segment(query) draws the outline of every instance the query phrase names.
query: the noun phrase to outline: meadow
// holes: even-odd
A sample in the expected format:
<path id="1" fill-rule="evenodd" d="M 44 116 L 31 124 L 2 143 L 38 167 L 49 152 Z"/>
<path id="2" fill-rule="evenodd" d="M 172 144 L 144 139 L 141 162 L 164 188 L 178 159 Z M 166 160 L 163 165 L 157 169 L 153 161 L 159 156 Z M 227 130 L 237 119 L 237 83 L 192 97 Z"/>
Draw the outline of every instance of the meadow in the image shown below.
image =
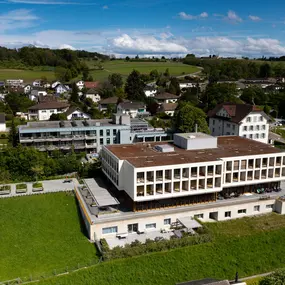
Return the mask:
<path id="1" fill-rule="evenodd" d="M 37 195 L 22 197 L 0 199 L 0 207 L 1 211 L 0 220 L 0 281 L 8 280 L 19 277 L 26 277 L 39 276 L 47 272 L 51 273 L 55 270 L 70 267 L 75 267 L 81 264 L 98 261 L 97 252 L 95 246 L 89 242 L 84 233 L 79 212 L 78 211 L 75 197 L 69 193 L 56 193 L 52 194 Z"/>
<path id="2" fill-rule="evenodd" d="M 22 79 L 26 82 L 24 83 L 33 83 L 31 82 L 37 79 L 42 79 L 40 78 L 45 77 L 50 81 L 51 81 L 55 79 L 54 71 L 31 70 L 13 69 L 12 69 L 0 69 L 0 82 L 1 80 L 12 79 Z"/>
<path id="3" fill-rule="evenodd" d="M 261 273 L 269 272 L 285 266 L 285 243 L 284 239 L 285 229 L 285 217 L 274 214 L 270 215 L 240 219 L 232 221 L 209 224 L 207 226 L 214 237 L 214 241 L 210 243 L 197 245 L 173 250 L 166 252 L 155 253 L 137 257 L 106 262 L 67 275 L 55 277 L 41 281 L 37 284 L 44 285 L 59 285 L 76 284 L 129 285 L 138 284 L 151 285 L 155 284 L 160 285 L 173 285 L 179 282 L 201 279 L 208 277 L 220 279 L 228 279 L 233 280 L 237 271 L 240 277 L 246 277 Z"/>

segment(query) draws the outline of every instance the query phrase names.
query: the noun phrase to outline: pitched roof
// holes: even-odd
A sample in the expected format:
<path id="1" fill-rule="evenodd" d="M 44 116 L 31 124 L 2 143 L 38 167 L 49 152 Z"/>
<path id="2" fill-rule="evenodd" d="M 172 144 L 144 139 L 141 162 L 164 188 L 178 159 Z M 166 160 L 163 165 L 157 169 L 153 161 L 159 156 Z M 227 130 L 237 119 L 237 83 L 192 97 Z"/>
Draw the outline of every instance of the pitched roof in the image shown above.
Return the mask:
<path id="1" fill-rule="evenodd" d="M 164 111 L 175 111 L 178 105 L 178 103 L 164 103 L 160 105 L 159 110 Z"/>
<path id="2" fill-rule="evenodd" d="M 208 112 L 208 117 L 212 118 L 217 117 L 217 112 L 221 110 L 223 108 L 226 110 L 230 117 L 229 120 L 232 122 L 236 123 L 240 123 L 249 113 L 254 112 L 258 112 L 263 114 L 268 120 L 268 116 L 261 110 L 256 106 L 248 104 L 225 103 L 224 103 L 218 105 L 213 109 Z"/>
<path id="3" fill-rule="evenodd" d="M 73 106 L 69 107 L 69 108 L 65 113 L 67 116 L 78 110 L 80 110 L 81 111 L 79 107 Z"/>
<path id="4" fill-rule="evenodd" d="M 160 93 L 155 95 L 154 98 L 157 99 L 161 99 L 159 100 L 166 99 L 179 99 L 179 96 L 169 93 L 165 92 L 164 93 Z"/>
<path id="5" fill-rule="evenodd" d="M 91 88 L 95 88 L 99 87 L 100 82 L 98 81 L 92 82 L 88 82 L 88 81 L 83 84 L 85 84 L 85 88 L 90 89 Z"/>
<path id="6" fill-rule="evenodd" d="M 98 94 L 98 89 L 94 88 L 89 89 L 86 93 L 87 94 Z"/>
<path id="7" fill-rule="evenodd" d="M 0 123 L 3 123 L 1 124 L 5 123 L 5 114 L 4 113 L 0 113 Z"/>
<path id="8" fill-rule="evenodd" d="M 117 104 L 118 100 L 118 97 L 114 96 L 112 97 L 106 98 L 99 101 L 99 104 Z"/>
<path id="9" fill-rule="evenodd" d="M 48 102 L 42 102 L 29 108 L 29 110 L 36 110 L 53 109 L 62 109 L 66 108 L 70 106 L 68 103 L 60 102 L 55 102 L 52 101 Z"/>
<path id="10" fill-rule="evenodd" d="M 145 108 L 145 104 L 141 102 L 121 102 L 119 105 L 122 107 L 120 108 L 127 109 L 136 109 Z"/>

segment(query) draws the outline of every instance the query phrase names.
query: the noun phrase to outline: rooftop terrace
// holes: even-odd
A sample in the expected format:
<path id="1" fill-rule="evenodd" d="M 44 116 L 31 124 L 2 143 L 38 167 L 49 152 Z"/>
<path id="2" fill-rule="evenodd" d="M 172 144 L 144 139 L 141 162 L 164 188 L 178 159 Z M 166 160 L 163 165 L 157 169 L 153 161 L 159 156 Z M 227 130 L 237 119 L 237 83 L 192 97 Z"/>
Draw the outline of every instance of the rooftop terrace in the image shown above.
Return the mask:
<path id="1" fill-rule="evenodd" d="M 270 145 L 237 136 L 225 136 L 221 137 L 218 137 L 218 143 L 217 148 L 193 150 L 186 150 L 178 147 L 171 143 L 167 143 L 174 148 L 174 151 L 169 153 L 160 153 L 155 146 L 160 145 L 165 145 L 165 142 L 140 143 L 124 145 L 110 145 L 105 147 L 121 160 L 126 160 L 135 167 L 149 167 L 170 165 L 214 161 L 218 160 L 222 158 L 231 157 L 280 153 L 280 150 Z"/>

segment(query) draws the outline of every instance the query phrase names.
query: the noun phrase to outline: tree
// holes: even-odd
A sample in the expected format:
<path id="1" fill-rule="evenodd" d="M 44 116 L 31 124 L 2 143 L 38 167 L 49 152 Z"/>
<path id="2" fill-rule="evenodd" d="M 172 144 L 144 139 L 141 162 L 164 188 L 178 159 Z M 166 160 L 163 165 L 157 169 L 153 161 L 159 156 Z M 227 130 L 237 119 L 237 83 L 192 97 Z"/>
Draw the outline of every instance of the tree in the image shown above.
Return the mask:
<path id="1" fill-rule="evenodd" d="M 240 99 L 247 103 L 255 105 L 263 105 L 267 103 L 268 99 L 268 97 L 263 90 L 263 89 L 257 86 L 252 86 L 243 90 L 243 92 L 241 96 L 240 95 Z"/>
<path id="2" fill-rule="evenodd" d="M 174 126 L 176 131 L 181 132 L 195 132 L 196 127 L 197 125 L 197 130 L 200 132 L 209 133 L 209 130 L 208 125 L 206 119 L 206 114 L 200 109 L 187 102 L 183 102 L 179 104 L 174 116 Z"/>
<path id="3" fill-rule="evenodd" d="M 282 270 L 278 270 L 275 272 L 263 278 L 259 283 L 259 285 L 280 285 L 285 284 L 285 271 L 283 268 Z"/>
<path id="4" fill-rule="evenodd" d="M 130 57 L 128 56 L 124 59 L 127 61 L 131 60 L 130 59 Z"/>
<path id="5" fill-rule="evenodd" d="M 10 93 L 4 97 L 6 102 L 9 106 L 13 113 L 14 114 L 17 112 L 27 112 L 29 107 L 35 105 L 35 102 L 31 100 L 23 94 L 11 93 Z"/>
<path id="6" fill-rule="evenodd" d="M 177 95 L 180 95 L 181 92 L 179 82 L 177 78 L 173 77 L 172 77 L 170 81 L 169 87 L 168 90 L 169 93 Z"/>
<path id="7" fill-rule="evenodd" d="M 78 94 L 79 90 L 75 82 L 72 85 L 72 90 L 70 98 L 69 97 L 70 102 L 72 102 L 76 104 L 80 103 L 79 102 L 79 96 Z"/>
<path id="8" fill-rule="evenodd" d="M 165 73 L 164 71 L 164 76 L 167 77 L 171 76 L 170 75 L 169 68 L 166 68 Z"/>
<path id="9" fill-rule="evenodd" d="M 270 106 L 266 105 L 265 105 L 263 109 L 263 110 L 268 116 L 270 114 L 271 108 Z"/>
<path id="10" fill-rule="evenodd" d="M 195 106 L 198 105 L 199 101 L 198 99 L 198 95 L 199 89 L 194 87 L 195 88 L 187 88 L 187 90 L 182 94 L 180 99 L 181 101 L 185 101 L 190 103 Z"/>
<path id="11" fill-rule="evenodd" d="M 265 63 L 261 65 L 260 68 L 259 76 L 262 78 L 266 78 L 271 76 L 272 74 L 272 70 L 271 65 L 267 64 L 269 63 Z"/>
<path id="12" fill-rule="evenodd" d="M 157 69 L 155 69 L 151 71 L 149 75 L 152 80 L 154 80 L 158 78 L 159 77 L 159 73 L 158 73 Z"/>
<path id="13" fill-rule="evenodd" d="M 145 97 L 144 90 L 144 83 L 141 78 L 140 74 L 137 70 L 133 70 L 128 77 L 125 86 L 125 93 L 127 94 L 127 98 L 131 100 L 143 101 Z"/>
<path id="14" fill-rule="evenodd" d="M 67 120 L 67 117 L 65 113 L 56 113 L 58 114 L 53 114 L 51 115 L 49 120 L 52 121 L 60 121 Z"/>
<path id="15" fill-rule="evenodd" d="M 31 169 L 34 174 L 35 178 L 36 183 L 38 180 L 39 175 L 42 175 L 43 173 L 43 166 L 37 165 L 31 168 Z"/>
<path id="16" fill-rule="evenodd" d="M 114 74 L 109 75 L 108 80 L 110 83 L 111 84 L 116 88 L 121 88 L 123 85 L 123 80 L 121 74 L 117 73 L 112 73 Z"/>
<path id="17" fill-rule="evenodd" d="M 65 78 L 67 70 L 67 69 L 63 67 L 59 66 L 60 67 L 56 67 L 55 70 L 55 76 L 57 80 L 64 82 L 66 77 Z"/>
<path id="18" fill-rule="evenodd" d="M 13 115 L 11 125 L 8 137 L 8 142 L 9 142 L 11 146 L 16 147 L 18 144 L 18 134 L 15 123 L 14 118 L 14 117 Z"/>
<path id="19" fill-rule="evenodd" d="M 84 81 L 88 81 L 89 75 L 89 70 L 88 66 L 84 66 L 82 70 L 82 80 Z"/>

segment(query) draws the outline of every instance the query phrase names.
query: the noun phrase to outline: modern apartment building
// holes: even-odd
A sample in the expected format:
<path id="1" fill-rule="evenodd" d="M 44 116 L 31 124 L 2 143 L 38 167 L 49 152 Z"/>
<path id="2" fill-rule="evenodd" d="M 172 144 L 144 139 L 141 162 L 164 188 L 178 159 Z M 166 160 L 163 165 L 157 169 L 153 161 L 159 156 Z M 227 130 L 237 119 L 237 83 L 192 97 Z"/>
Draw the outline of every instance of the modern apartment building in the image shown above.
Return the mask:
<path id="1" fill-rule="evenodd" d="M 103 171 L 111 184 L 103 191 L 98 189 L 78 188 L 76 193 L 91 241 L 105 237 L 110 244 L 118 242 L 116 236 L 130 236 L 134 241 L 141 232 L 147 234 L 154 231 L 159 234 L 162 230 L 178 222 L 190 227 L 194 217 L 207 221 L 214 220 L 219 221 L 267 213 L 274 211 L 285 215 L 285 201 L 278 197 L 284 195 L 285 191 L 279 189 L 281 182 L 285 180 L 285 153 L 267 144 L 236 136 L 214 137 L 200 133 L 175 134 L 173 143 L 158 142 L 103 146 L 101 153 Z M 255 193 L 273 188 L 278 189 L 269 194 L 261 195 Z M 96 197 L 101 195 L 104 191 L 103 198 L 109 196 L 101 206 Z M 112 195 L 117 197 L 115 203 Z"/>
<path id="2" fill-rule="evenodd" d="M 224 103 L 218 105 L 212 110 L 208 113 L 209 123 L 209 127 L 210 131 L 213 136 L 226 136 L 230 135 L 239 136 L 251 139 L 265 143 L 268 143 L 269 127 L 269 117 L 261 110 L 254 106 L 247 104 Z"/>
<path id="3" fill-rule="evenodd" d="M 114 115 L 113 120 L 106 119 L 98 120 L 85 120 L 63 121 L 29 122 L 24 126 L 19 126 L 19 141 L 23 146 L 34 147 L 42 151 L 50 151 L 55 150 L 70 151 L 73 147 L 75 151 L 85 151 L 95 153 L 99 153 L 101 149 L 102 145 L 117 144 L 126 144 L 134 142 L 153 141 L 158 141 L 169 140 L 171 137 L 161 129 L 151 129 L 146 121 L 138 119 L 132 119 L 127 115 Z"/>

